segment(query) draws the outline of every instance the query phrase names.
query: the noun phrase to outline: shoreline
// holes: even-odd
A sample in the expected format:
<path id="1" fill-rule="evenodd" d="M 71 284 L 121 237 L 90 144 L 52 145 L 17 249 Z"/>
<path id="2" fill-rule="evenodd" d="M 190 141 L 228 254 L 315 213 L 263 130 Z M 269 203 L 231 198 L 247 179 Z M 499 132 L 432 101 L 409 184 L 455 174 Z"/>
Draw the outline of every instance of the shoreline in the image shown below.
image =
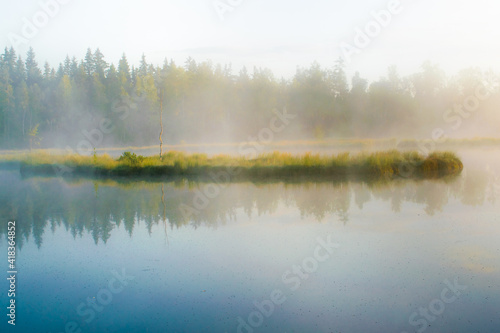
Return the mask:
<path id="1" fill-rule="evenodd" d="M 463 165 L 458 156 L 451 152 L 435 152 L 425 157 L 417 152 L 402 152 L 393 150 L 369 153 L 325 155 L 307 153 L 296 155 L 280 152 L 262 154 L 253 159 L 223 155 L 208 157 L 204 154 L 189 154 L 178 152 L 168 152 L 161 158 L 157 156 L 146 157 L 126 152 L 117 160 L 108 155 L 90 156 L 34 154 L 14 156 L 0 161 L 0 169 L 18 169 L 23 176 L 52 176 L 98 178 L 181 178 L 197 180 L 210 180 L 218 182 L 254 181 L 335 180 L 351 179 L 368 180 L 404 178 L 411 179 L 432 179 L 461 173 Z"/>

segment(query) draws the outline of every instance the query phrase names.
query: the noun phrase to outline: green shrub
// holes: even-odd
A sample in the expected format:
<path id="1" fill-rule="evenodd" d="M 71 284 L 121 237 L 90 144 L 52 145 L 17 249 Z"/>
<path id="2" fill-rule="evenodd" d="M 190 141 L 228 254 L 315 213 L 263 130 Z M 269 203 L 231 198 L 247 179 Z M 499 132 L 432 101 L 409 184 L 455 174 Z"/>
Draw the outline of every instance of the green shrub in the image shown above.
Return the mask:
<path id="1" fill-rule="evenodd" d="M 128 152 L 124 152 L 121 157 L 117 160 L 120 162 L 123 162 L 129 165 L 134 166 L 140 166 L 144 160 L 144 156 L 139 155 L 138 157 L 135 153 Z"/>

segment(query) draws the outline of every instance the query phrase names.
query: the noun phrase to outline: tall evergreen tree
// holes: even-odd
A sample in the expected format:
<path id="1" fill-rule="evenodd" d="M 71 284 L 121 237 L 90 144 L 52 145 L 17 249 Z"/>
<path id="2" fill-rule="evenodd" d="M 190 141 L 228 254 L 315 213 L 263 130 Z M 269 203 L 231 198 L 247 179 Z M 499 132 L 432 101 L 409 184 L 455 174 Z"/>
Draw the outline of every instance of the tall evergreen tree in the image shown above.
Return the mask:
<path id="1" fill-rule="evenodd" d="M 121 89 L 121 94 L 124 95 L 128 95 L 130 94 L 132 85 L 130 69 L 127 58 L 125 54 L 123 54 L 122 57 L 119 62 L 118 69 L 118 77 Z"/>
<path id="2" fill-rule="evenodd" d="M 41 71 L 35 59 L 35 53 L 31 46 L 27 54 L 26 65 L 27 81 L 27 85 L 30 86 L 34 84 L 39 84 L 41 81 Z"/>
<path id="3" fill-rule="evenodd" d="M 104 79 L 105 75 L 106 72 L 109 67 L 109 64 L 104 60 L 104 56 L 99 49 L 100 48 L 97 48 L 94 54 L 94 65 L 95 71 L 99 76 L 102 79 L 100 80 Z"/>
<path id="4" fill-rule="evenodd" d="M 94 57 L 90 48 L 88 48 L 85 57 L 83 64 L 86 76 L 89 78 L 92 76 L 95 71 L 95 62 Z"/>
<path id="5" fill-rule="evenodd" d="M 64 75 L 66 75 L 70 76 L 71 74 L 71 60 L 69 56 L 67 55 L 64 61 Z"/>

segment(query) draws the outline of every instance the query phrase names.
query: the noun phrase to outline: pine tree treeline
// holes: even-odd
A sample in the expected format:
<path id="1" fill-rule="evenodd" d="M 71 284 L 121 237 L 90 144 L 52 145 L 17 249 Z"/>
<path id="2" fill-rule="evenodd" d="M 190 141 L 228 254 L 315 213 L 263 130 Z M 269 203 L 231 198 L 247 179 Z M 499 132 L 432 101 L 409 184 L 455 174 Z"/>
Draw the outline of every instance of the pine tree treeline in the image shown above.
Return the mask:
<path id="1" fill-rule="evenodd" d="M 279 135 L 281 139 L 339 137 L 383 137 L 394 136 L 431 138 L 433 128 L 440 127 L 450 136 L 458 129 L 482 128 L 476 135 L 494 135 L 500 128 L 495 107 L 500 101 L 500 95 L 497 89 L 471 111 L 457 109 L 457 105 L 471 102 L 469 97 L 476 95 L 484 82 L 496 87 L 498 75 L 473 68 L 462 71 L 457 75 L 448 79 L 437 66 L 426 61 L 418 73 L 405 77 L 399 76 L 395 67 L 390 67 L 386 76 L 370 84 L 357 73 L 348 82 L 342 61 L 338 60 L 333 69 L 324 69 L 316 63 L 305 69 L 299 69 L 291 80 L 277 80 L 269 70 L 255 68 L 251 76 L 245 68 L 234 76 L 230 66 L 214 65 L 210 62 L 197 63 L 189 57 L 182 67 L 166 60 L 161 67 L 149 64 L 144 55 L 137 68 L 130 66 L 124 54 L 117 65 L 107 63 L 100 50 L 88 50 L 83 60 L 68 57 L 55 70 L 47 62 L 41 69 L 31 48 L 24 59 L 13 49 L 6 48 L 0 56 L 0 148 L 28 148 L 33 130 L 37 125 L 42 147 L 63 147 L 74 144 L 83 138 L 82 130 L 89 131 L 98 127 L 102 119 L 110 120 L 114 130 L 104 138 L 102 145 L 157 144 L 159 130 L 159 96 L 163 96 L 163 112 L 164 142 L 171 144 L 182 142 L 213 142 L 244 141 L 269 125 L 273 109 L 281 110 L 286 107 L 288 112 L 297 116 L 287 130 Z M 125 102 L 130 109 L 126 118 L 115 112 L 117 104 Z"/>

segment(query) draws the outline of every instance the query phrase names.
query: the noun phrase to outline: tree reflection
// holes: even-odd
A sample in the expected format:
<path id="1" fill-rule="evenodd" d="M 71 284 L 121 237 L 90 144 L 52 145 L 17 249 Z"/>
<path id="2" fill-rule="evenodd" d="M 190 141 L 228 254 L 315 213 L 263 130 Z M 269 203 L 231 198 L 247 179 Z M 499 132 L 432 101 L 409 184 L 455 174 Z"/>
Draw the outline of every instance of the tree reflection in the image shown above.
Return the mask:
<path id="1" fill-rule="evenodd" d="M 395 180 L 384 183 L 355 182 L 283 183 L 266 184 L 238 183 L 225 184 L 218 194 L 210 199 L 206 207 L 189 216 L 181 209 L 182 205 L 192 207 L 197 194 L 202 193 L 207 184 L 179 180 L 167 182 L 123 182 L 95 180 L 77 180 L 67 181 L 56 178 L 32 178 L 22 179 L 18 172 L 0 172 L 0 217 L 4 220 L 17 220 L 17 242 L 20 247 L 31 237 L 38 247 L 42 246 L 44 232 L 49 228 L 53 231 L 64 226 L 75 238 L 89 232 L 96 244 L 100 241 L 106 243 L 115 228 L 122 227 L 132 236 L 138 221 L 142 220 L 150 234 L 154 225 L 164 224 L 166 241 L 168 242 L 167 228 L 178 228 L 188 226 L 196 228 L 203 226 L 217 227 L 236 220 L 237 214 L 244 214 L 248 217 L 275 214 L 283 207 L 298 209 L 301 217 L 321 222 L 332 216 L 342 223 L 348 223 L 350 211 L 355 207 L 361 210 L 372 201 L 388 202 L 393 212 L 400 212 L 404 203 L 417 203 L 429 215 L 433 215 L 447 205 L 450 199 L 456 199 L 467 205 L 480 205 L 495 198 L 498 179 L 493 174 L 470 170 L 460 176 L 443 180 Z M 6 237 L 6 224 L 1 224 L 0 233 Z"/>

